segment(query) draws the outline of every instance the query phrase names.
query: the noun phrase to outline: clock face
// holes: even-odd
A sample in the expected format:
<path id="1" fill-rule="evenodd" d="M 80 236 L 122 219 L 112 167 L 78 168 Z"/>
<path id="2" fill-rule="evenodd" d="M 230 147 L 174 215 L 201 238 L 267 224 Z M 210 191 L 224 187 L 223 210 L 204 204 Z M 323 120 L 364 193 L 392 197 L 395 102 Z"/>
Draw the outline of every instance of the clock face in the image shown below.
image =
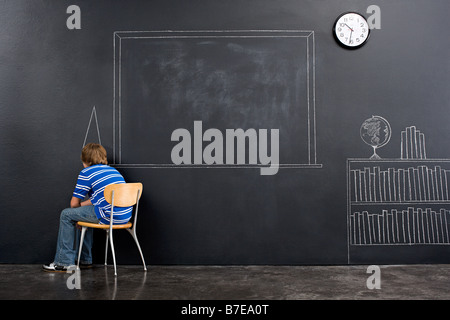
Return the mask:
<path id="1" fill-rule="evenodd" d="M 355 49 L 360 47 L 365 44 L 368 39 L 370 34 L 370 30 L 367 22 L 365 18 L 361 15 L 357 13 L 352 12 L 348 12 L 343 14 L 338 17 L 334 25 L 333 30 L 334 36 L 340 45 L 346 48 Z"/>

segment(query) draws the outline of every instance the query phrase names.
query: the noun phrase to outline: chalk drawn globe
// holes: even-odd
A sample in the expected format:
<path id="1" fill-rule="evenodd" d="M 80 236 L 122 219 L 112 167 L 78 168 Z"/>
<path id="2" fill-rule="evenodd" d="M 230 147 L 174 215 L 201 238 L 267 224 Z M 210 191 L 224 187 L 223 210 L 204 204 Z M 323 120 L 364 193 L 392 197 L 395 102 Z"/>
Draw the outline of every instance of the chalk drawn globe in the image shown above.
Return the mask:
<path id="1" fill-rule="evenodd" d="M 360 133 L 362 140 L 373 148 L 373 154 L 369 159 L 382 159 L 376 154 L 376 149 L 380 148 L 384 146 L 388 143 L 390 139 L 392 134 L 390 125 L 388 121 L 382 117 L 378 116 L 373 116 L 370 118 L 365 120 L 361 126 Z"/>

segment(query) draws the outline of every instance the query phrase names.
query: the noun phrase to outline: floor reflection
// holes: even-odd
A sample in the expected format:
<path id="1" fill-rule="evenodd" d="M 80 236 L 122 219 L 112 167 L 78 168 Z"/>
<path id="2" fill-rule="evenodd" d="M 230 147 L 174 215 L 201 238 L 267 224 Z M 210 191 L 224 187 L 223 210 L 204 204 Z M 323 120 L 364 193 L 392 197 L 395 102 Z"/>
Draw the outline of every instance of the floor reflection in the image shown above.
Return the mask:
<path id="1" fill-rule="evenodd" d="M 360 266 L 201 266 L 151 266 L 146 273 L 141 266 L 118 265 L 118 277 L 114 276 L 114 266 L 97 265 L 93 268 L 80 270 L 79 274 L 69 273 L 51 273 L 42 271 L 42 265 L 0 265 L 0 300 L 179 300 L 249 300 L 258 299 L 262 300 L 279 299 L 295 300 L 310 299 L 450 299 L 450 268 L 446 265 L 394 265 L 380 266 L 381 274 L 381 290 L 369 290 L 366 285 L 368 277 L 366 265 Z M 77 280 L 80 285 L 80 290 L 76 285 Z"/>
<path id="2" fill-rule="evenodd" d="M 72 275 L 71 282 L 79 281 L 81 288 L 77 290 L 77 288 L 72 289 L 73 290 L 79 291 L 79 299 L 85 300 L 88 299 L 94 299 L 111 300 L 122 299 L 133 300 L 140 299 L 145 291 L 147 282 L 147 271 L 145 271 L 141 268 L 133 267 L 123 267 L 122 270 L 118 270 L 118 275 L 114 277 L 114 272 L 111 266 L 99 266 L 92 269 L 82 270 L 78 270 L 77 275 Z M 67 278 L 68 290 L 69 290 L 70 281 Z M 71 284 L 72 288 L 75 286 Z"/>

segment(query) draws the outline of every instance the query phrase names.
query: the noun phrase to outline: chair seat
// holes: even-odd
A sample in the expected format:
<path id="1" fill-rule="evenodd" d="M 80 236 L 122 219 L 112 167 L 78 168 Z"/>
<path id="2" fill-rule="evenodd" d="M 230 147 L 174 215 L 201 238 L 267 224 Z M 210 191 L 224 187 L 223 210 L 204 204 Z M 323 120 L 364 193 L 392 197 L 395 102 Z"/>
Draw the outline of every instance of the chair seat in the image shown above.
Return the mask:
<path id="1" fill-rule="evenodd" d="M 77 225 L 87 227 L 101 229 L 109 229 L 110 226 L 107 224 L 101 224 L 91 223 L 79 221 L 77 224 Z M 130 222 L 129 222 L 125 224 L 113 224 L 112 227 L 114 229 L 127 229 L 132 227 L 132 223 Z"/>

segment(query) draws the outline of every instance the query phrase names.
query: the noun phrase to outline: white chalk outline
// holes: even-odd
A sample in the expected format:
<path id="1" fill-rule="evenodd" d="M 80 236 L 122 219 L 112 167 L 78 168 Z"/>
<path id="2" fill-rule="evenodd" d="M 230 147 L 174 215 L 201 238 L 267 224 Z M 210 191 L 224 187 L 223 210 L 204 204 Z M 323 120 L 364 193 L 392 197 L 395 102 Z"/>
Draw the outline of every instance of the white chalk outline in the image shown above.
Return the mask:
<path id="1" fill-rule="evenodd" d="M 446 229 L 446 237 L 449 242 L 432 242 L 426 243 L 422 242 L 386 243 L 352 243 L 351 237 L 352 231 L 351 218 L 358 212 L 363 215 L 363 211 L 368 211 L 367 207 L 376 208 L 375 210 L 388 210 L 390 216 L 391 208 L 399 211 L 403 211 L 397 208 L 402 206 L 404 210 L 411 207 L 425 211 L 427 209 L 438 212 L 435 208 L 439 205 L 439 209 L 445 209 L 450 208 L 450 200 L 448 196 L 443 199 L 434 199 L 430 198 L 426 200 L 376 201 L 372 200 L 360 201 L 352 201 L 353 195 L 352 195 L 354 183 L 351 174 L 353 170 L 360 170 L 363 164 L 372 169 L 377 166 L 389 164 L 404 170 L 414 166 L 429 165 L 439 166 L 445 170 L 450 170 L 450 159 L 439 158 L 433 159 L 403 159 L 399 158 L 389 159 L 381 159 L 375 160 L 359 158 L 348 158 L 346 170 L 347 180 L 347 261 L 351 264 L 350 247 L 362 247 L 385 246 L 444 246 L 450 245 L 450 233 Z M 382 211 L 379 213 L 368 213 L 369 216 L 373 215 L 378 217 L 383 215 Z M 449 186 L 446 181 L 446 185 L 441 185 L 441 187 Z M 356 168 L 354 167 L 359 164 Z"/>
<path id="2" fill-rule="evenodd" d="M 414 126 L 411 126 L 402 131 L 401 132 L 401 159 L 427 159 L 426 154 L 425 135 L 419 130 Z"/>
<path id="3" fill-rule="evenodd" d="M 101 141 L 99 128 L 98 121 L 97 117 L 96 108 L 94 105 L 92 110 L 90 118 L 83 144 L 83 148 L 86 144 L 86 143 L 90 127 L 92 122 L 92 118 L 94 117 L 97 130 L 98 139 L 98 143 L 101 144 Z"/>
<path id="4" fill-rule="evenodd" d="M 372 213 L 367 210 L 356 211 L 349 214 L 349 241 L 352 246 L 362 246 L 379 245 L 383 246 L 414 245 L 450 245 L 450 241 L 448 223 L 450 216 L 450 210 L 440 207 L 438 211 L 426 206 L 413 207 L 415 206 L 409 206 L 400 210 L 392 208 L 390 209 L 382 209 L 380 213 Z M 401 217 L 401 221 L 397 218 Z"/>
<path id="5" fill-rule="evenodd" d="M 113 47 L 114 53 L 113 74 L 113 165 L 117 167 L 148 168 L 257 168 L 266 167 L 270 165 L 243 165 L 239 164 L 225 165 L 189 164 L 184 165 L 166 164 L 122 164 L 122 128 L 121 124 L 122 108 L 121 102 L 122 94 L 121 72 L 122 66 L 122 39 L 142 39 L 165 38 L 274 38 L 306 38 L 307 62 L 307 79 L 308 135 L 307 139 L 308 147 L 308 163 L 302 164 L 279 164 L 278 167 L 283 168 L 322 168 L 322 164 L 317 163 L 316 127 L 315 104 L 315 44 L 314 31 L 310 30 L 185 30 L 183 31 L 163 30 L 157 31 L 115 31 L 113 34 Z M 312 62 L 309 61 L 312 55 Z M 312 72 L 311 69 L 310 62 L 312 64 Z"/>

